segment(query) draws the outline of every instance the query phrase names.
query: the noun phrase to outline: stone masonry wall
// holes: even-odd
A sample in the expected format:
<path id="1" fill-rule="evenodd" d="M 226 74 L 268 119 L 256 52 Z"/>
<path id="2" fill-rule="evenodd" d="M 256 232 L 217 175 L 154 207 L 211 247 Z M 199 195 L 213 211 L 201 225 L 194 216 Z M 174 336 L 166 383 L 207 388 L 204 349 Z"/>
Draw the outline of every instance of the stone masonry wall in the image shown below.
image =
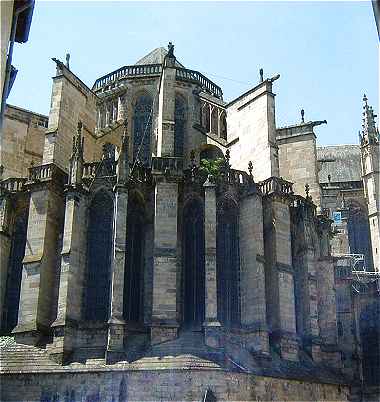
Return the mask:
<path id="1" fill-rule="evenodd" d="M 4 168 L 3 178 L 14 177 L 26 177 L 28 174 L 28 169 L 33 161 L 34 164 L 40 164 L 42 158 L 44 135 L 47 125 L 47 117 L 13 106 L 7 105 L 4 118 L 4 126 L 1 134 L 0 149 L 0 163 Z"/>
<path id="2" fill-rule="evenodd" d="M 74 402 L 85 401 L 119 402 L 134 401 L 199 401 L 203 400 L 206 390 L 210 389 L 218 401 L 266 401 L 270 400 L 285 401 L 347 401 L 348 389 L 343 386 L 328 384 L 321 384 L 267 377 L 257 377 L 249 374 L 229 373 L 217 370 L 204 370 L 168 370 L 116 371 L 86 372 L 82 373 L 76 372 L 66 373 L 7 375 L 2 377 L 1 400 L 5 402 L 18 401 L 52 401 L 65 400 Z"/>

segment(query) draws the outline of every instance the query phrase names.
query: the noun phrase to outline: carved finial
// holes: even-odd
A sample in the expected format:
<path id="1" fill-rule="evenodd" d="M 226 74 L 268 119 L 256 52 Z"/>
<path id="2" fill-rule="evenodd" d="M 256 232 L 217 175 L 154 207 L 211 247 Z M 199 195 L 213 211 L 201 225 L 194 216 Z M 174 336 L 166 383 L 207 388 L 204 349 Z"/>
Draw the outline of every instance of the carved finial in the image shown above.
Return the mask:
<path id="1" fill-rule="evenodd" d="M 191 150 L 190 155 L 190 165 L 191 167 L 195 166 L 195 151 L 193 150 Z"/>
<path id="2" fill-rule="evenodd" d="M 231 150 L 227 149 L 225 154 L 225 158 L 228 165 L 229 164 L 230 156 L 230 151 Z"/>
<path id="3" fill-rule="evenodd" d="M 263 68 L 260 68 L 259 72 L 260 76 L 260 82 L 263 82 L 264 81 L 263 74 Z"/>
<path id="4" fill-rule="evenodd" d="M 253 165 L 252 161 L 249 161 L 248 166 L 249 175 L 252 176 Z"/>
<path id="5" fill-rule="evenodd" d="M 309 198 L 310 187 L 308 183 L 306 183 L 305 188 L 306 198 Z"/>
<path id="6" fill-rule="evenodd" d="M 70 53 L 67 53 L 66 56 L 66 66 L 69 70 L 70 68 Z"/>
<path id="7" fill-rule="evenodd" d="M 328 174 L 328 182 L 331 183 L 331 176 L 332 175 Z"/>
<path id="8" fill-rule="evenodd" d="M 366 105 L 368 100 L 368 99 L 365 93 L 363 96 L 363 101 Z"/>
<path id="9" fill-rule="evenodd" d="M 168 52 L 167 56 L 170 58 L 174 58 L 175 57 L 174 54 L 174 44 L 171 42 L 169 42 L 168 45 Z"/>
<path id="10" fill-rule="evenodd" d="M 305 122 L 304 117 L 305 112 L 304 109 L 301 109 L 301 120 L 303 124 Z"/>
<path id="11" fill-rule="evenodd" d="M 78 121 L 77 128 L 78 135 L 81 135 L 81 133 L 83 125 L 81 121 Z"/>

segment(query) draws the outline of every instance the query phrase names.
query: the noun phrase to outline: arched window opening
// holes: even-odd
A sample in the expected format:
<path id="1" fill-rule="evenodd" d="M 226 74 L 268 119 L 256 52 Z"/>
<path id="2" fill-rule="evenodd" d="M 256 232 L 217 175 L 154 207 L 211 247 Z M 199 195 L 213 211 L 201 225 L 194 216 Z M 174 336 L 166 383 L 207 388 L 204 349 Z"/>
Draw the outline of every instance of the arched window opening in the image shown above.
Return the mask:
<path id="1" fill-rule="evenodd" d="M 206 103 L 204 103 L 202 107 L 202 127 L 207 131 L 205 132 L 210 132 L 210 105 Z"/>
<path id="2" fill-rule="evenodd" d="M 183 224 L 183 277 L 184 281 L 183 314 L 184 327 L 190 328 L 194 330 L 201 330 L 205 312 L 205 270 L 204 261 L 205 257 L 204 242 L 204 214 L 202 204 L 196 200 L 192 200 L 185 206 Z"/>
<path id="3" fill-rule="evenodd" d="M 105 191 L 101 190 L 95 196 L 91 203 L 89 210 L 89 219 L 87 239 L 87 273 L 86 290 L 85 313 L 85 319 L 93 321 L 107 321 L 109 313 L 111 266 L 112 244 L 113 222 L 113 200 Z"/>
<path id="4" fill-rule="evenodd" d="M 144 163 L 149 163 L 151 155 L 150 151 L 152 130 L 152 101 L 151 97 L 147 95 L 144 95 L 139 97 L 136 103 L 134 111 L 133 124 L 133 155 L 134 159 L 138 156 L 140 161 Z"/>
<path id="5" fill-rule="evenodd" d="M 364 254 L 367 269 L 372 269 L 372 258 L 370 242 L 370 231 L 368 219 L 366 215 L 362 209 L 358 206 L 352 205 L 349 210 L 349 215 L 347 224 L 348 236 L 349 244 L 351 253 L 360 254 Z"/>
<path id="6" fill-rule="evenodd" d="M 183 156 L 184 148 L 185 125 L 186 123 L 186 106 L 184 100 L 180 97 L 176 97 L 175 102 L 175 122 L 174 145 L 174 156 Z"/>
<path id="7" fill-rule="evenodd" d="M 207 147 L 200 152 L 200 160 L 204 159 L 212 161 L 217 159 L 222 158 L 224 159 L 224 155 L 222 151 L 217 147 L 212 145 L 208 145 Z"/>
<path id="8" fill-rule="evenodd" d="M 218 109 L 215 107 L 212 108 L 211 119 L 211 129 L 210 131 L 214 134 L 218 135 Z"/>
<path id="9" fill-rule="evenodd" d="M 218 309 L 219 320 L 224 326 L 228 328 L 236 326 L 240 324 L 239 281 L 240 277 L 239 272 L 239 246 L 238 223 L 238 210 L 233 201 L 225 200 L 218 206 L 217 215 L 217 275 Z"/>
<path id="10" fill-rule="evenodd" d="M 27 232 L 28 211 L 25 210 L 15 218 L 11 244 L 10 258 L 9 261 L 6 286 L 5 303 L 4 315 L 5 329 L 10 331 L 17 325 L 22 275 L 22 269 L 23 267 L 22 262 L 24 257 L 26 244 Z"/>
<path id="11" fill-rule="evenodd" d="M 365 384 L 371 386 L 380 385 L 380 375 L 379 377 L 380 369 L 380 303 L 376 302 L 366 308 L 360 315 L 360 333 L 362 349 L 362 355 L 363 375 Z"/>
<path id="12" fill-rule="evenodd" d="M 143 318 L 143 287 L 144 265 L 145 228 L 145 217 L 144 208 L 141 203 L 134 196 L 129 201 L 128 205 L 127 224 L 127 233 L 126 256 L 124 282 L 123 316 L 126 321 L 141 322 Z"/>
<path id="13" fill-rule="evenodd" d="M 220 118 L 220 138 L 227 140 L 227 129 L 226 114 L 223 112 Z"/>

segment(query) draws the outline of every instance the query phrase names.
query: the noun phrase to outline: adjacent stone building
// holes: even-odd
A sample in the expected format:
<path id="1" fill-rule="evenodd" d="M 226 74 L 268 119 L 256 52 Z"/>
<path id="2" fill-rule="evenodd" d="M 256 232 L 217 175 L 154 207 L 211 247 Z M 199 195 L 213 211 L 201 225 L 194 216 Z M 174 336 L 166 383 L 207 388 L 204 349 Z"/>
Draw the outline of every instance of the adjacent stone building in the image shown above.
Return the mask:
<path id="1" fill-rule="evenodd" d="M 56 67 L 49 118 L 9 106 L 1 150 L 2 170 L 0 215 L 1 289 L 1 400 L 7 401 L 258 400 L 363 400 L 362 362 L 342 359 L 342 352 L 362 355 L 360 338 L 342 342 L 339 322 L 344 320 L 336 298 L 337 268 L 344 259 L 332 246 L 334 212 L 321 179 L 323 170 L 313 128 L 324 122 L 307 122 L 283 128 L 276 128 L 274 82 L 280 77 L 264 78 L 262 71 L 257 86 L 226 104 L 220 87 L 199 72 L 185 68 L 175 57 L 172 43 L 167 49 L 157 48 L 133 65 L 123 67 L 98 79 L 90 90 L 65 64 L 55 59 Z M 378 190 L 378 133 L 373 124 L 370 140 L 364 127 L 360 155 L 371 155 L 364 174 L 365 194 Z M 363 209 L 378 226 L 378 206 L 375 198 L 365 195 Z M 372 350 L 379 351 L 379 327 L 371 326 Z M 376 289 L 365 296 L 371 306 L 379 300 Z M 367 365 L 372 373 L 380 369 L 375 358 Z M 375 382 L 367 395 L 375 399 L 379 383 Z M 343 322 L 357 322 L 352 309 Z M 345 285 L 351 294 L 352 279 L 346 279 Z M 379 232 L 371 230 L 372 247 Z"/>

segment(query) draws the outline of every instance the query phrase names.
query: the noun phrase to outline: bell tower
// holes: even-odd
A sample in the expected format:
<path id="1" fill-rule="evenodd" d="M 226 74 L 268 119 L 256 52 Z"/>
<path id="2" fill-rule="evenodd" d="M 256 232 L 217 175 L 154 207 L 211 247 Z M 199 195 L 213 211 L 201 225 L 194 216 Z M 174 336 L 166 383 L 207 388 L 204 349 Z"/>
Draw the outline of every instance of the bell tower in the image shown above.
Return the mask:
<path id="1" fill-rule="evenodd" d="M 363 100 L 363 117 L 362 130 L 359 134 L 361 149 L 362 177 L 364 188 L 365 197 L 367 202 L 371 239 L 373 259 L 374 271 L 380 271 L 380 243 L 379 210 L 379 198 L 380 194 L 379 169 L 379 132 L 375 125 L 375 115 L 372 107 L 368 105 L 368 100 L 365 94 Z"/>

